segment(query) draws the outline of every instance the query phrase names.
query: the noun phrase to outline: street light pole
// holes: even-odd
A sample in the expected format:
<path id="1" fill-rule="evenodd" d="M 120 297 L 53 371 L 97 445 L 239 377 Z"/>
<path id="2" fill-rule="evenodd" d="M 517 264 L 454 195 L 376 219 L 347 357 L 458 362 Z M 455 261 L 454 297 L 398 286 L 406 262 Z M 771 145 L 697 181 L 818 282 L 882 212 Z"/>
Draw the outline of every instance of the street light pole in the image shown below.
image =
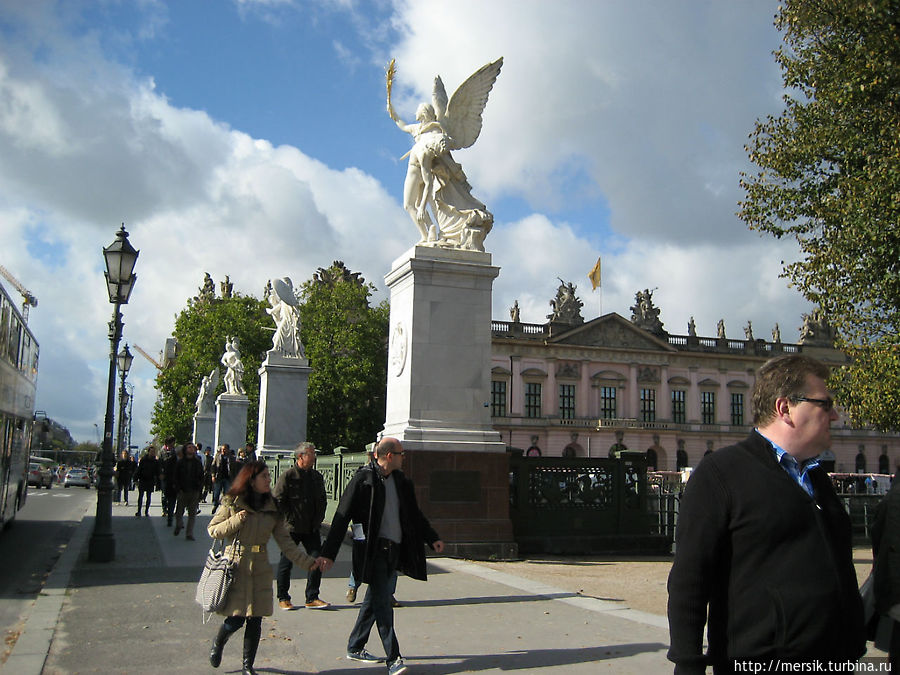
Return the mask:
<path id="1" fill-rule="evenodd" d="M 126 416 L 128 400 L 128 394 L 126 390 L 126 379 L 133 361 L 133 355 L 130 353 L 127 342 L 122 351 L 118 354 L 117 359 L 118 367 L 121 380 L 121 384 L 119 392 L 119 416 L 116 449 L 116 456 L 120 455 L 122 451 L 127 447 L 123 445 L 125 436 L 124 434 L 126 422 Z"/>
<path id="2" fill-rule="evenodd" d="M 109 562 L 115 558 L 115 542 L 112 530 L 112 504 L 114 459 L 112 445 L 113 423 L 115 412 L 115 388 L 118 345 L 122 335 L 123 326 L 120 306 L 128 302 L 136 277 L 133 270 L 139 252 L 131 246 L 123 224 L 112 244 L 103 250 L 107 269 L 105 273 L 110 301 L 114 306 L 113 318 L 109 325 L 110 357 L 104 433 L 101 454 L 100 478 L 97 490 L 97 506 L 94 527 L 89 543 L 89 560 L 96 562 Z"/>

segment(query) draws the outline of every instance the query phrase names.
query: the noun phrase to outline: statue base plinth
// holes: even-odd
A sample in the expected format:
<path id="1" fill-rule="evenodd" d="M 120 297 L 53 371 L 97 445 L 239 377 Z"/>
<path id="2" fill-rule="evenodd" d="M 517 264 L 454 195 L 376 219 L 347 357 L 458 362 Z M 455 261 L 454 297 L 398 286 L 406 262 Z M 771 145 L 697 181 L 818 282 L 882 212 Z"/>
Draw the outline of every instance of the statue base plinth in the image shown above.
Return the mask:
<path id="1" fill-rule="evenodd" d="M 306 440 L 307 418 L 308 381 L 311 370 L 307 359 L 286 357 L 271 349 L 259 370 L 260 380 L 260 389 L 258 427 L 258 450 L 267 453 L 289 453 L 301 442 Z"/>
<path id="2" fill-rule="evenodd" d="M 201 444 L 205 447 L 214 447 L 215 439 L 216 416 L 213 414 L 204 414 L 196 413 L 193 418 L 193 442 L 196 444 Z"/>
<path id="3" fill-rule="evenodd" d="M 224 443 L 228 444 L 231 449 L 235 451 L 245 445 L 247 438 L 247 422 L 249 403 L 248 396 L 241 394 L 221 394 L 216 400 L 215 447 L 217 448 Z"/>

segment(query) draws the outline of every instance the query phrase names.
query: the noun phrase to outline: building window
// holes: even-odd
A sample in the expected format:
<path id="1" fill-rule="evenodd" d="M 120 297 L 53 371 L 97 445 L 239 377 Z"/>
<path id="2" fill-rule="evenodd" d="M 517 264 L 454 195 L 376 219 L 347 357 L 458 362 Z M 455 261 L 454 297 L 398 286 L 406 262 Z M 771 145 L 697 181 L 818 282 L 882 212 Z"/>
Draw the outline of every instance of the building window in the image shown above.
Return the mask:
<path id="1" fill-rule="evenodd" d="M 672 390 L 672 413 L 671 415 L 673 423 L 682 424 L 686 423 L 686 390 Z"/>
<path id="2" fill-rule="evenodd" d="M 542 416 L 541 395 L 542 383 L 526 383 L 525 400 L 525 416 L 529 418 L 537 418 Z"/>
<path id="3" fill-rule="evenodd" d="M 705 425 L 710 425 L 715 424 L 716 420 L 715 392 L 711 391 L 703 391 L 701 394 L 701 423 Z"/>
<path id="4" fill-rule="evenodd" d="M 575 385 L 569 384 L 559 384 L 559 417 L 562 419 L 573 419 L 575 415 Z"/>
<path id="5" fill-rule="evenodd" d="M 616 394 L 616 386 L 603 386 L 601 389 L 601 394 L 600 415 L 601 419 L 614 419 L 617 417 Z"/>
<path id="6" fill-rule="evenodd" d="M 494 417 L 505 417 L 507 408 L 507 383 L 504 381 L 495 381 L 491 382 L 491 415 Z"/>
<path id="7" fill-rule="evenodd" d="M 734 426 L 740 426 L 744 425 L 744 397 L 743 393 L 731 393 L 731 424 Z"/>
<path id="8" fill-rule="evenodd" d="M 641 389 L 640 393 L 641 417 L 641 422 L 656 422 L 656 389 Z"/>

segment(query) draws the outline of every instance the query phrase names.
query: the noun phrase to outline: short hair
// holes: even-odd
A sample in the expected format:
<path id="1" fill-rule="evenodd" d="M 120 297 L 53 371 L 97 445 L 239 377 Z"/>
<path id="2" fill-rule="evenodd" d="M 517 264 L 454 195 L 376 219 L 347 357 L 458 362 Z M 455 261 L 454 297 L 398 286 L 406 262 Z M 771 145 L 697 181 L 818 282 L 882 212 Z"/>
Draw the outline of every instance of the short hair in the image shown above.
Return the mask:
<path id="1" fill-rule="evenodd" d="M 313 443 L 306 441 L 298 443 L 294 450 L 294 458 L 297 459 L 300 455 L 305 453 L 308 450 L 312 450 L 315 455 L 315 447 Z"/>
<path id="2" fill-rule="evenodd" d="M 801 354 L 795 354 L 773 358 L 763 364 L 757 372 L 756 379 L 751 397 L 751 406 L 754 424 L 758 426 L 771 421 L 775 416 L 775 403 L 778 398 L 791 398 L 804 395 L 807 385 L 807 376 L 812 375 L 826 381 L 830 373 L 829 367 L 817 360 Z"/>
<path id="3" fill-rule="evenodd" d="M 176 442 L 176 437 L 174 436 L 169 436 L 164 439 L 164 443 L 167 445 L 172 445 Z"/>
<path id="4" fill-rule="evenodd" d="M 400 446 L 400 442 L 393 438 L 384 438 L 375 446 L 374 451 L 375 457 L 384 457 L 389 453 L 398 453 Z"/>

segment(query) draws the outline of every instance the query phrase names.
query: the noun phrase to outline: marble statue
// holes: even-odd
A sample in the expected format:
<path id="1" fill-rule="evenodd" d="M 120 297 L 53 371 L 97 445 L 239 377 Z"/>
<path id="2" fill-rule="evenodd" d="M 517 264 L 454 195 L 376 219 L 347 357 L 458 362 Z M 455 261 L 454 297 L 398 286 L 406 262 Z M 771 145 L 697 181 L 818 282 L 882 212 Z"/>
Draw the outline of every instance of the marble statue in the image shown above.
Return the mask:
<path id="1" fill-rule="evenodd" d="M 212 301 L 215 297 L 215 285 L 209 273 L 207 272 L 204 277 L 203 284 L 199 290 L 200 292 L 196 299 L 202 301 Z"/>
<path id="2" fill-rule="evenodd" d="M 799 343 L 807 345 L 828 346 L 833 346 L 836 336 L 835 330 L 828 321 L 824 313 L 821 309 L 815 308 L 812 313 L 803 315 L 803 324 L 800 330 L 800 336 Z"/>
<path id="3" fill-rule="evenodd" d="M 752 328 L 752 323 L 749 319 L 745 328 L 744 326 L 745 337 L 747 341 L 753 341 L 754 339 Z"/>
<path id="4" fill-rule="evenodd" d="M 265 310 L 275 321 L 276 327 L 273 339 L 273 351 L 277 351 L 283 356 L 291 358 L 301 358 L 305 355 L 300 338 L 301 319 L 299 309 L 299 303 L 295 295 L 291 279 L 285 276 L 281 279 L 270 280 L 267 298 L 271 306 Z"/>
<path id="5" fill-rule="evenodd" d="M 220 373 L 217 366 L 209 374 L 203 377 L 196 402 L 196 411 L 198 415 L 204 415 L 215 414 L 215 392 L 219 382 Z"/>
<path id="6" fill-rule="evenodd" d="M 726 339 L 725 327 L 724 320 L 720 319 L 717 324 L 717 335 L 718 339 Z"/>
<path id="7" fill-rule="evenodd" d="M 224 380 L 226 390 L 225 393 L 231 395 L 246 395 L 241 381 L 245 370 L 240 357 L 239 346 L 239 341 L 237 337 L 226 338 L 226 345 L 225 352 L 221 358 L 221 362 L 226 368 Z"/>
<path id="8" fill-rule="evenodd" d="M 224 299 L 231 298 L 233 295 L 233 284 L 230 280 L 230 276 L 226 275 L 224 282 L 220 282 L 220 287 L 221 297 Z"/>
<path id="9" fill-rule="evenodd" d="M 560 278 L 558 278 L 560 282 L 557 292 L 556 298 L 550 301 L 553 312 L 546 316 L 550 321 L 573 324 L 583 324 L 584 320 L 581 314 L 582 302 L 575 294 L 576 286 L 570 282 L 565 282 Z"/>
<path id="10" fill-rule="evenodd" d="M 414 143 L 410 151 L 403 199 L 404 205 L 420 234 L 419 244 L 440 247 L 484 251 L 483 241 L 492 227 L 493 217 L 484 204 L 474 197 L 462 167 L 452 158 L 451 151 L 470 147 L 478 138 L 482 125 L 482 115 L 490 91 L 499 74 L 503 62 L 501 58 L 482 67 L 467 79 L 449 99 L 440 76 L 435 77 L 431 103 L 421 103 L 416 112 L 416 123 L 408 124 L 400 120 L 390 100 L 396 62 L 391 61 L 387 70 L 387 112 L 399 128 L 413 137 Z"/>
<path id="11" fill-rule="evenodd" d="M 513 307 L 510 308 L 510 315 L 512 322 L 516 323 L 520 323 L 520 310 L 517 299 L 515 301 Z"/>
<path id="12" fill-rule="evenodd" d="M 772 331 L 772 339 L 774 343 L 781 343 L 782 339 L 781 340 L 781 335 L 780 328 L 778 323 L 776 323 Z"/>
<path id="13" fill-rule="evenodd" d="M 695 320 L 693 316 L 691 316 L 688 325 L 688 335 L 691 337 L 697 337 Z"/>

